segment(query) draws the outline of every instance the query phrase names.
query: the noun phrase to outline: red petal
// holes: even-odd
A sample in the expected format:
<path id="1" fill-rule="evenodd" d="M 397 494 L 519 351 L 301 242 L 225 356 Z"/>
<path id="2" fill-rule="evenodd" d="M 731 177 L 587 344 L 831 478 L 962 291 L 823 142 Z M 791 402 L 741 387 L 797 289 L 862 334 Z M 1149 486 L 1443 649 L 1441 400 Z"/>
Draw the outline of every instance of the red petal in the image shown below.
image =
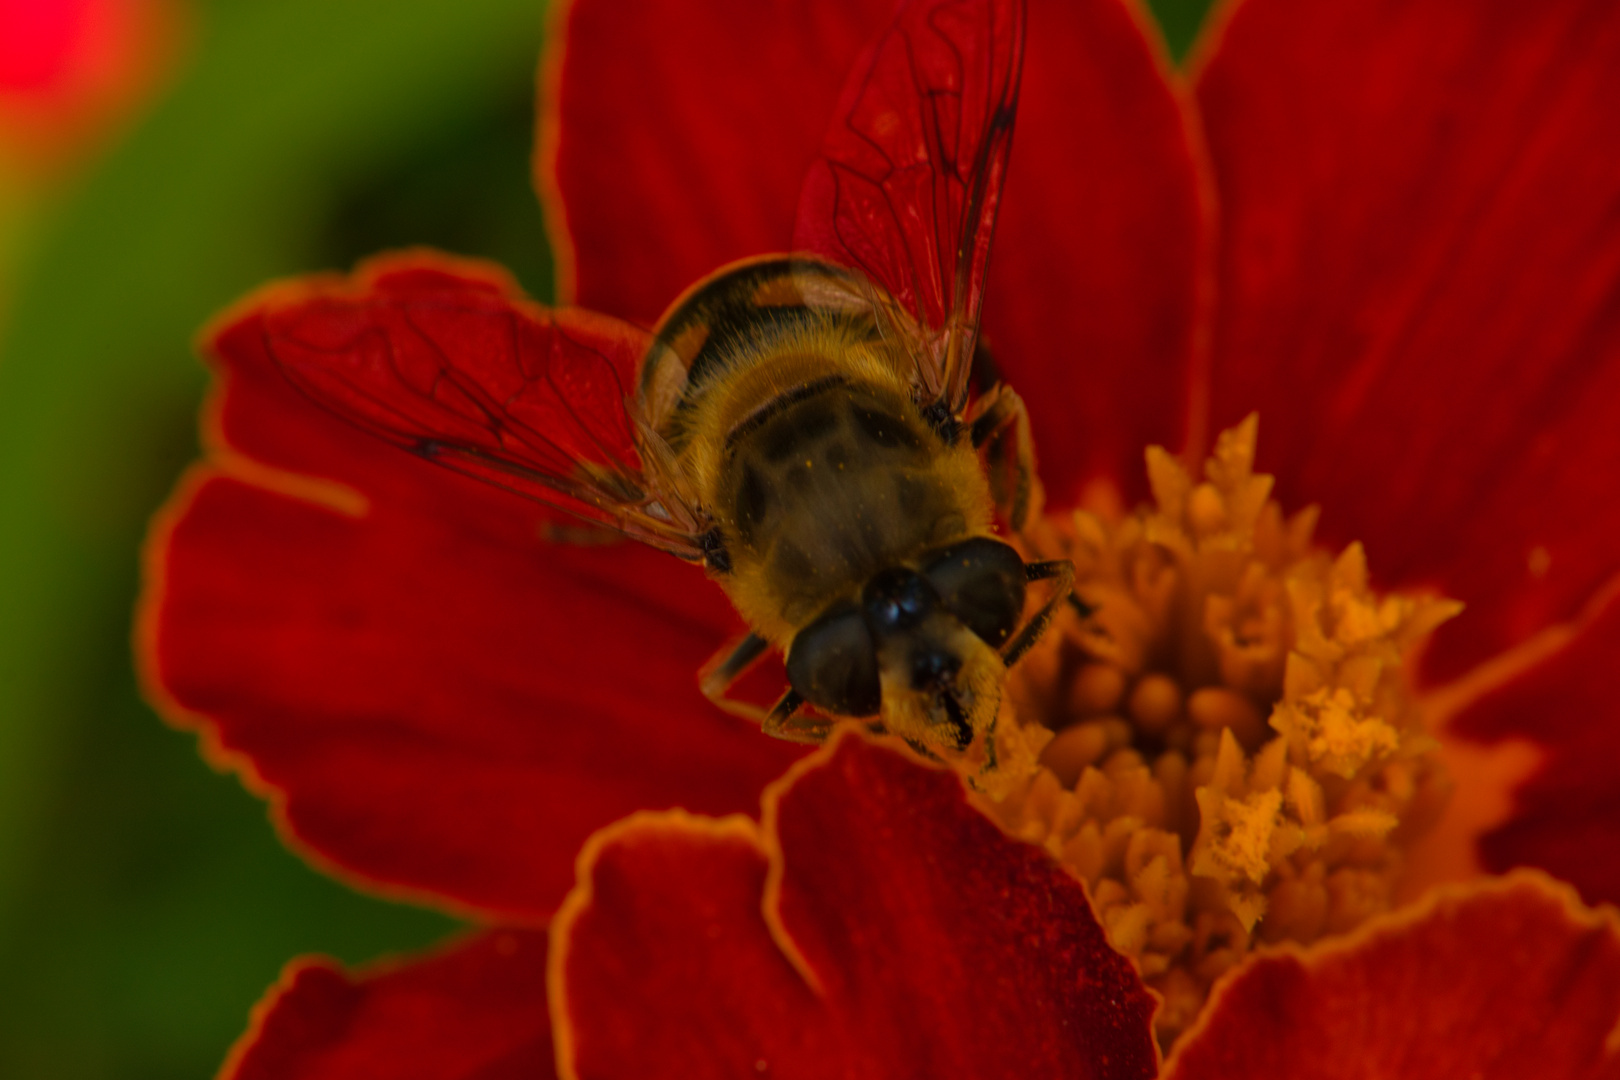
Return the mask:
<path id="1" fill-rule="evenodd" d="M 1614 658 L 1620 654 L 1620 600 L 1611 592 L 1607 602 L 1558 653 L 1475 703 L 1452 722 L 1451 731 L 1464 737 L 1490 741 L 1516 736 L 1530 738 L 1546 748 L 1542 768 L 1516 793 L 1513 820 L 1483 837 L 1479 849 L 1488 867 L 1499 871 L 1515 865 L 1535 865 L 1575 885 L 1588 902 L 1620 902 L 1620 718 L 1613 672 Z"/>
<path id="2" fill-rule="evenodd" d="M 1352 941 L 1307 951 L 1267 955 L 1250 962 L 1218 990 L 1194 1031 L 1183 1037 L 1166 1074 L 1172 1080 L 1232 1080 L 1276 1076 L 1299 1080 L 1359 1080 L 1408 1076 L 1425 1080 L 1584 1080 L 1611 1075 L 1620 1062 L 1610 1044 L 1620 1006 L 1620 939 L 1611 915 L 1598 916 L 1579 908 L 1566 891 L 1538 877 L 1525 876 L 1444 897 L 1415 911 L 1375 925 Z"/>
<path id="3" fill-rule="evenodd" d="M 835 110 L 818 161 L 809 169 L 799 207 L 794 246 L 860 270 L 891 293 L 925 328 L 944 329 L 950 321 L 977 322 L 985 269 L 1011 141 L 1024 41 L 1022 0 L 912 0 L 901 5 L 894 21 L 854 64 Z"/>
<path id="4" fill-rule="evenodd" d="M 554 1057 L 546 999 L 546 936 L 533 931 L 499 930 L 483 934 L 439 955 L 397 966 L 386 966 L 352 977 L 325 960 L 303 960 L 290 965 L 277 988 L 255 1010 L 253 1024 L 222 1073 L 223 1080 L 349 1080 L 363 1076 L 394 1080 L 540 1080 L 554 1075 Z"/>
<path id="5" fill-rule="evenodd" d="M 1470 608 L 1442 630 L 1426 660 L 1431 678 L 1446 679 L 1551 622 L 1571 617 L 1620 563 L 1620 501 L 1614 498 L 1620 451 L 1620 176 L 1613 164 L 1620 82 L 1620 7 L 1607 0 L 1551 0 L 1536 4 L 1251 0 L 1237 9 L 1199 83 L 1222 206 L 1221 314 L 1215 338 L 1214 421 L 1224 425 L 1257 408 L 1262 416 L 1261 461 L 1289 506 L 1320 500 L 1327 538 L 1365 540 L 1371 562 L 1391 584 L 1433 583 Z"/>
<path id="6" fill-rule="evenodd" d="M 92 0 L 59 0 L 55 3 L 8 3 L 0 7 L 0 26 L 5 32 L 0 37 L 0 93 L 8 97 L 48 93 L 73 76 L 74 62 L 84 50 L 92 14 L 104 15 Z"/>
<path id="7" fill-rule="evenodd" d="M 847 71 L 862 46 L 887 22 L 894 5 L 888 0 L 708 0 L 700 5 L 674 0 L 637 0 L 614 4 L 580 1 L 558 5 L 550 40 L 563 50 L 549 60 L 538 167 L 540 188 L 547 198 L 560 299 L 651 325 L 683 289 L 719 266 L 745 256 L 784 250 L 791 244 L 800 187 L 817 150 Z"/>
<path id="8" fill-rule="evenodd" d="M 285 822 L 304 847 L 375 882 L 433 893 L 487 909 L 530 915 L 549 912 L 571 884 L 573 855 L 590 832 L 639 808 L 679 805 L 714 814 L 752 809 L 763 786 L 802 752 L 712 708 L 697 691 L 694 672 L 739 624 L 720 592 L 692 567 L 641 546 L 545 543 L 556 515 L 526 500 L 426 464 L 312 406 L 248 338 L 233 339 L 219 419 L 226 448 L 179 493 L 154 539 L 141 645 L 150 684 L 279 799 Z"/>
<path id="9" fill-rule="evenodd" d="M 562 1065 L 580 1076 L 785 1077 L 1152 1077 L 1157 1063 L 1149 1022 L 1155 1004 L 1129 963 L 1109 948 L 1078 882 L 1035 847 L 1010 839 L 970 805 L 956 777 L 851 733 L 795 771 L 767 804 L 764 831 L 742 817 L 712 822 L 680 815 L 644 815 L 600 835 L 582 860 L 581 883 L 554 925 L 553 1002 Z"/>
<path id="10" fill-rule="evenodd" d="M 1195 381 L 1193 356 L 1207 254 L 1207 219 L 1189 115 L 1155 34 L 1136 5 L 1113 0 L 1031 0 L 1016 138 L 988 276 L 983 329 L 1001 370 L 1028 403 L 1049 501 L 1058 507 L 1074 505 L 1088 481 L 1101 479 L 1122 486 L 1133 500 L 1147 495 L 1142 453 L 1150 443 L 1179 448 L 1185 440 L 1186 394 Z"/>

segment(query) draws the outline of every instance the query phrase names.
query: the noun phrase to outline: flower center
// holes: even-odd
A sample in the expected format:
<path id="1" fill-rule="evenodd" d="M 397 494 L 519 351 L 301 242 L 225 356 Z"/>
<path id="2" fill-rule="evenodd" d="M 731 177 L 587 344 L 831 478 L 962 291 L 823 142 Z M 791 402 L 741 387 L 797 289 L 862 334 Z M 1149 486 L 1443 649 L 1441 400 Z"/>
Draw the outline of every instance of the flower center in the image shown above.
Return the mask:
<path id="1" fill-rule="evenodd" d="M 1461 609 L 1454 601 L 1373 593 L 1359 543 L 1334 556 L 1312 542 L 1315 508 L 1286 517 L 1270 495 L 1271 477 L 1252 472 L 1258 421 L 1252 416 L 1220 437 L 1200 483 L 1160 447 L 1146 453 L 1154 504 L 1126 515 L 1085 511 L 1046 522 L 1036 540 L 1044 557 L 1069 557 L 1077 567 L 1075 597 L 1092 612 L 1056 633 L 1013 674 L 997 733 L 998 768 L 977 782 L 1007 831 L 1042 845 L 1083 878 L 1113 946 L 1138 962 L 1145 981 L 1165 998 L 1156 1023 L 1165 1046 L 1196 1017 L 1214 981 L 1258 945 L 1341 934 L 1390 907 L 1408 844 L 1438 818 L 1450 786 L 1419 720 L 1407 679 L 1412 658 L 1432 629 Z"/>

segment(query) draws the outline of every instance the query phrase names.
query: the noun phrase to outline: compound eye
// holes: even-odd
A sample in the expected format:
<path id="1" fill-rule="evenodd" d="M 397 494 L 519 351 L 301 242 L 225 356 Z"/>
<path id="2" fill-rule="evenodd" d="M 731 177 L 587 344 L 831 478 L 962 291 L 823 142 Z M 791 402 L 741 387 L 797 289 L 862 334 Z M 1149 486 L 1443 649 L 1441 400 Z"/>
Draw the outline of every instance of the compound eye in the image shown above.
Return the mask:
<path id="1" fill-rule="evenodd" d="M 1025 566 L 1017 552 L 1008 545 L 986 537 L 976 537 L 944 549 L 924 566 L 922 573 L 938 593 L 946 610 L 992 647 L 999 647 L 1009 638 L 1022 616 L 1027 586 Z"/>
<path id="2" fill-rule="evenodd" d="M 786 665 L 790 683 L 806 700 L 826 712 L 847 716 L 868 716 L 878 713 L 881 703 L 881 689 L 874 640 L 861 610 L 852 603 L 833 607 L 796 634 L 790 647 Z"/>
<path id="3" fill-rule="evenodd" d="M 939 599 L 926 581 L 914 571 L 897 567 L 879 572 L 869 580 L 863 591 L 864 607 L 871 626 L 880 636 L 906 632 L 918 625 L 938 603 Z"/>

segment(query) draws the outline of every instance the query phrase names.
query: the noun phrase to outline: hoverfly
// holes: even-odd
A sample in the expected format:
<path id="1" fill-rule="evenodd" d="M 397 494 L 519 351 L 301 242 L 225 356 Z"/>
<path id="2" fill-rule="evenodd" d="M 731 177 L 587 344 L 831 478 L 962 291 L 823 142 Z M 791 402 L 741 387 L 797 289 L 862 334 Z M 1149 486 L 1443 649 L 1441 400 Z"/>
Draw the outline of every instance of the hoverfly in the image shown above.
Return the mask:
<path id="1" fill-rule="evenodd" d="M 1071 587 L 1070 563 L 1028 562 L 993 532 L 997 511 L 1017 531 L 1038 494 L 1024 405 L 1008 386 L 988 385 L 970 402 L 982 284 L 1015 112 L 1022 43 L 1021 0 L 911 0 L 857 65 L 801 199 L 796 254 L 758 258 L 720 270 L 678 299 L 650 336 L 617 320 L 502 297 L 499 285 L 399 263 L 362 275 L 362 287 L 319 285 L 265 315 L 266 346 L 284 374 L 306 395 L 349 421 L 439 464 L 533 497 L 597 525 L 703 564 L 751 628 L 703 669 L 701 684 L 708 697 L 780 738 L 820 742 L 838 717 L 863 718 L 929 752 L 963 750 L 993 726 L 1007 669 L 1037 640 Z M 785 656 L 789 688 L 769 710 L 730 696 L 739 677 L 773 647 Z M 1025 619 L 1029 583 L 1043 581 L 1050 595 Z"/>

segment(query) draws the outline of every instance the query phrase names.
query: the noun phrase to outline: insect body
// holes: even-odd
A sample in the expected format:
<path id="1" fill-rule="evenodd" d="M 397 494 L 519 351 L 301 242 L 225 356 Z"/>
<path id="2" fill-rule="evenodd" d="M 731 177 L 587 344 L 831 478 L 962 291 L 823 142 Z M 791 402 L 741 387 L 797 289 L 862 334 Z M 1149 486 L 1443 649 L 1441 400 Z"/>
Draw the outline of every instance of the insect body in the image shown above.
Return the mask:
<path id="1" fill-rule="evenodd" d="M 687 291 L 650 335 L 613 319 L 530 304 L 486 270 L 413 255 L 363 270 L 359 286 L 324 282 L 272 291 L 261 305 L 267 351 L 293 385 L 340 416 L 437 463 L 512 489 L 707 567 L 751 629 L 703 671 L 703 690 L 728 710 L 757 718 L 770 734 L 813 742 L 826 736 L 833 717 L 866 717 L 930 752 L 963 750 L 993 725 L 1006 668 L 1036 639 L 1069 589 L 1069 563 L 1027 563 L 992 531 L 998 515 L 1017 531 L 1036 497 L 1030 437 L 1021 401 L 1007 386 L 989 385 L 969 402 L 982 283 L 1016 99 L 1023 8 L 1018 0 L 911 0 L 861 61 L 800 202 L 799 241 L 812 254 L 758 258 L 721 271 Z M 771 647 L 784 653 L 791 687 L 769 711 L 730 698 L 731 684 Z M 1049 579 L 1047 598 L 1025 619 L 1029 583 Z"/>
<path id="2" fill-rule="evenodd" d="M 713 697 L 767 643 L 786 652 L 792 693 L 763 720 L 771 733 L 816 739 L 826 733 L 825 715 L 882 716 L 886 727 L 923 745 L 961 748 L 992 724 L 1005 668 L 1000 652 L 1022 619 L 1028 572 L 1014 549 L 992 537 L 995 501 L 970 430 L 950 416 L 932 423 L 919 406 L 914 385 L 920 335 L 870 284 L 846 270 L 808 259 L 772 258 L 734 267 L 697 288 L 665 319 L 642 371 L 642 395 L 700 501 L 712 509 L 723 587 L 754 630 L 705 682 Z M 823 717 L 793 717 L 797 702 L 808 701 Z M 1007 420 L 1015 419 L 1016 398 L 1004 391 Z M 981 435 L 1000 434 L 993 423 Z"/>

